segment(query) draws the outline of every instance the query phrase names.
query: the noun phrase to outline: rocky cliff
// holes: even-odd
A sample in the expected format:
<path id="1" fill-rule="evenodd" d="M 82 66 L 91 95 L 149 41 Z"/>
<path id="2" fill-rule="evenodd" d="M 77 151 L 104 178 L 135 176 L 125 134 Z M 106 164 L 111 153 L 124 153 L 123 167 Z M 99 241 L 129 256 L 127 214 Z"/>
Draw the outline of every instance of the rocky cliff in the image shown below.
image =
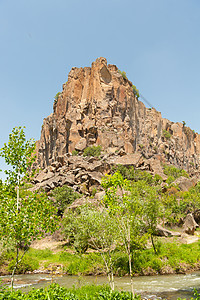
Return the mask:
<path id="1" fill-rule="evenodd" d="M 130 81 L 122 76 L 115 65 L 107 65 L 106 58 L 98 58 L 91 67 L 79 68 L 72 68 L 68 76 L 68 80 L 63 86 L 63 90 L 55 101 L 53 106 L 54 112 L 44 120 L 41 133 L 41 137 L 37 144 L 37 149 L 38 165 L 43 169 L 49 166 L 56 161 L 62 162 L 65 154 L 70 153 L 75 149 L 81 153 L 85 147 L 93 145 L 102 145 L 102 149 L 108 153 L 116 153 L 133 154 L 140 153 L 146 159 L 154 158 L 164 162 L 170 163 L 178 167 L 193 173 L 199 169 L 200 155 L 200 136 L 182 123 L 174 123 L 166 119 L 163 119 L 160 112 L 153 108 L 149 109 L 140 101 L 136 97 Z"/>

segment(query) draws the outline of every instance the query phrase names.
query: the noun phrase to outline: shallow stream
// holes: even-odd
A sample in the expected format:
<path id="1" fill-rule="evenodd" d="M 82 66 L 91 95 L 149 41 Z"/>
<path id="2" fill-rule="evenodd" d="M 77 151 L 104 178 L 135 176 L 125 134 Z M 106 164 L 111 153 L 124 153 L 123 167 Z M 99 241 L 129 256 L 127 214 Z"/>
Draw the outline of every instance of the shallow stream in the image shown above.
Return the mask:
<path id="1" fill-rule="evenodd" d="M 154 294 L 162 298 L 174 300 L 180 297 L 189 299 L 192 297 L 194 288 L 200 291 L 200 272 L 195 272 L 195 273 L 184 275 L 173 275 L 151 276 L 142 276 L 134 278 L 134 288 L 136 293 L 140 293 L 144 295 L 148 298 L 152 298 Z M 15 288 L 19 288 L 24 291 L 27 291 L 34 287 L 34 288 L 38 288 L 50 285 L 52 281 L 64 286 L 70 288 L 74 286 L 79 287 L 86 284 L 107 284 L 108 282 L 106 277 L 102 276 L 76 276 L 58 275 L 54 275 L 38 274 L 27 274 L 23 275 L 15 275 Z M 115 277 L 115 287 L 119 290 L 130 291 L 130 277 Z M 9 276 L 2 276 L 0 279 L 6 280 L 9 279 Z"/>

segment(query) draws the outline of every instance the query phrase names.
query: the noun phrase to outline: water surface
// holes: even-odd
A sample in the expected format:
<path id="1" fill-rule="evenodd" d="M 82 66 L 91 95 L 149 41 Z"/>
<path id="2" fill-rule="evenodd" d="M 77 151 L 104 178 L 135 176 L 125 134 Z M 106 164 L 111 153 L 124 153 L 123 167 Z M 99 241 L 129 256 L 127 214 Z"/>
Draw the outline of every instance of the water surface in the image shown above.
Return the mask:
<path id="1" fill-rule="evenodd" d="M 179 297 L 186 298 L 190 299 L 193 293 L 193 288 L 200 289 L 200 272 L 195 272 L 195 273 L 184 275 L 141 276 L 133 278 L 134 284 L 134 288 L 137 293 L 141 293 L 147 297 L 154 295 L 173 300 Z M 61 276 L 59 275 L 33 274 L 26 274 L 24 275 L 16 275 L 14 288 L 19 288 L 23 290 L 23 291 L 27 291 L 34 287 L 34 288 L 38 288 L 50 285 L 53 282 L 55 282 L 62 286 L 69 288 L 74 287 L 72 286 L 79 287 L 88 284 L 108 284 L 107 277 L 103 276 L 71 276 L 65 275 Z M 115 277 L 115 285 L 116 289 L 120 290 L 129 291 L 131 290 L 129 277 Z M 9 278 L 9 276 L 3 276 L 0 278 L 4 279 Z"/>

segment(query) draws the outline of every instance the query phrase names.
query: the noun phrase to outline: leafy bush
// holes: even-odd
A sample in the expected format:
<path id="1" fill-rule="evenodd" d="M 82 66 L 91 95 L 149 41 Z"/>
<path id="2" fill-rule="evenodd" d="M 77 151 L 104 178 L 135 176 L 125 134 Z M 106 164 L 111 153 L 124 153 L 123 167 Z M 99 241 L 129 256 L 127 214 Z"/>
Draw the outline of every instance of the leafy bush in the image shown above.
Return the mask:
<path id="1" fill-rule="evenodd" d="M 170 177 L 169 175 L 166 181 L 167 184 L 170 185 L 175 181 L 175 177 L 170 175 Z"/>
<path id="2" fill-rule="evenodd" d="M 183 169 L 179 169 L 173 166 L 164 165 L 164 174 L 168 176 L 174 177 L 176 179 L 182 176 L 188 178 L 189 178 L 189 177 L 188 173 L 184 170 Z"/>
<path id="3" fill-rule="evenodd" d="M 69 289 L 62 287 L 57 284 L 53 284 L 47 288 L 33 289 L 27 293 L 23 293 L 23 292 L 19 290 L 11 292 L 10 288 L 0 287 L 0 300 L 34 300 L 39 299 L 44 300 L 48 299 L 55 300 L 59 299 L 62 300 L 86 300 L 84 299 L 91 300 L 133 300 L 140 299 L 140 296 L 135 295 L 134 299 L 130 292 L 123 292 L 113 291 L 107 286 L 98 286 L 92 285 L 84 286 L 80 288 L 76 289 L 76 288 Z"/>
<path id="4" fill-rule="evenodd" d="M 74 190 L 66 185 L 63 185 L 65 186 L 55 188 L 51 193 L 51 197 L 52 195 L 54 197 L 56 202 L 55 203 L 58 209 L 58 214 L 61 215 L 65 212 L 64 211 L 69 204 L 73 203 L 76 199 L 81 197 L 80 193 L 74 192 Z"/>
<path id="5" fill-rule="evenodd" d="M 125 179 L 132 181 L 138 181 L 142 180 L 146 182 L 147 184 L 152 185 L 158 185 L 163 181 L 162 177 L 157 174 L 155 174 L 154 178 L 151 174 L 146 171 L 138 170 L 136 169 L 132 166 L 125 166 L 118 164 L 120 165 L 114 166 L 112 168 L 112 174 L 116 172 L 120 172 L 120 173 L 123 177 Z"/>
<path id="6" fill-rule="evenodd" d="M 124 71 L 120 71 L 118 68 L 118 71 L 122 76 L 124 79 L 127 79 L 126 72 Z"/>
<path id="7" fill-rule="evenodd" d="M 171 137 L 171 136 L 170 132 L 164 129 L 163 131 L 163 135 L 166 139 L 170 139 Z"/>
<path id="8" fill-rule="evenodd" d="M 133 92 L 136 97 L 139 98 L 140 96 L 139 91 L 136 87 L 135 85 L 132 85 Z"/>
<path id="9" fill-rule="evenodd" d="M 72 156 L 76 156 L 80 153 L 76 150 L 73 150 L 72 152 Z"/>
<path id="10" fill-rule="evenodd" d="M 18 265 L 16 269 L 16 274 L 23 274 L 27 272 L 28 271 L 33 271 L 39 268 L 39 264 L 38 261 L 32 258 L 31 260 L 27 254 Z M 15 258 L 13 258 L 10 262 L 8 266 L 8 270 L 11 274 L 16 263 Z"/>
<path id="11" fill-rule="evenodd" d="M 84 153 L 83 151 L 83 156 L 90 156 L 99 157 L 101 154 L 102 147 L 100 145 L 98 146 L 93 146 L 85 148 Z"/>
<path id="12" fill-rule="evenodd" d="M 57 101 L 59 97 L 59 95 L 62 93 L 60 92 L 59 92 L 55 95 L 54 99 Z"/>

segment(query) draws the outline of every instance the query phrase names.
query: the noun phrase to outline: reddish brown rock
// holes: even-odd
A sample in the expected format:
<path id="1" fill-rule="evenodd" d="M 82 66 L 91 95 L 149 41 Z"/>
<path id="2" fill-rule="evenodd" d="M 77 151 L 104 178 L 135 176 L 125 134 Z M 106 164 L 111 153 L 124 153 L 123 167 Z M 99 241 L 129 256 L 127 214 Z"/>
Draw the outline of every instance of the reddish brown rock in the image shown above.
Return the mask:
<path id="1" fill-rule="evenodd" d="M 63 158 L 66 153 L 70 153 L 75 149 L 82 151 L 86 146 L 97 145 L 102 145 L 103 150 L 109 153 L 114 153 L 118 152 L 134 155 L 140 155 L 145 159 L 152 159 L 151 166 L 153 172 L 162 172 L 160 168 L 160 161 L 170 163 L 191 173 L 199 169 L 200 136 L 181 123 L 174 123 L 162 118 L 161 113 L 153 109 L 146 108 L 144 104 L 136 98 L 133 91 L 131 82 L 127 79 L 123 78 L 115 65 L 107 65 L 106 59 L 101 57 L 92 63 L 92 67 L 80 68 L 72 68 L 68 76 L 68 81 L 63 86 L 63 90 L 54 104 L 54 112 L 44 120 L 40 139 L 37 143 L 37 150 L 38 164 L 42 169 L 59 160 L 63 165 Z"/>

